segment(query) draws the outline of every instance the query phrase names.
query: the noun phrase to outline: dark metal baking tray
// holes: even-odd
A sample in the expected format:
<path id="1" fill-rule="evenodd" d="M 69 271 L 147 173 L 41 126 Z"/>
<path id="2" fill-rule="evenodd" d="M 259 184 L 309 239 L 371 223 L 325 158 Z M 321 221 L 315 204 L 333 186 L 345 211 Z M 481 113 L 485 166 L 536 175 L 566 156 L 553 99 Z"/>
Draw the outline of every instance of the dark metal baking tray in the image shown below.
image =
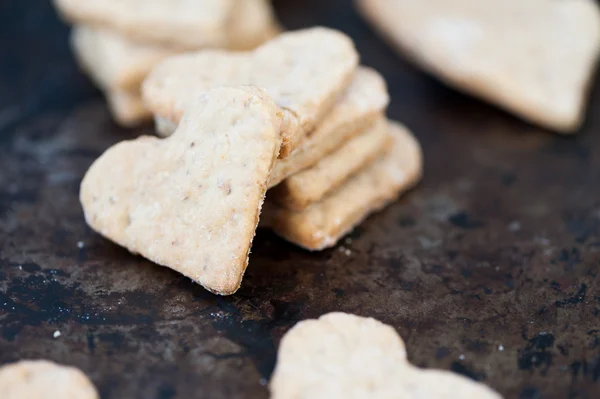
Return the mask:
<path id="1" fill-rule="evenodd" d="M 132 131 L 118 128 L 111 120 L 99 92 L 77 70 L 67 44 L 68 29 L 56 17 L 47 0 L 3 0 L 0 6 L 0 363 L 40 357 L 78 366 L 90 376 L 104 398 L 265 398 L 280 338 L 297 321 L 337 310 L 376 318 L 395 327 L 406 341 L 410 360 L 417 365 L 451 370 L 484 382 L 510 398 L 599 398 L 600 394 L 600 98 L 594 89 L 586 125 L 576 137 L 561 137 L 526 124 L 490 106 L 449 89 L 402 60 L 368 28 L 351 7 L 351 1 L 279 0 L 274 3 L 285 26 L 292 29 L 321 24 L 340 29 L 353 37 L 365 63 L 384 74 L 393 100 L 388 115 L 408 125 L 422 142 L 425 152 L 425 178 L 422 184 L 391 207 L 369 218 L 335 249 L 310 254 L 262 230 L 256 237 L 250 264 L 240 292 L 230 297 L 216 297 L 178 274 L 132 255 L 94 233 L 85 225 L 78 199 L 79 182 L 90 163 L 113 143 L 153 131 L 150 126 Z"/>

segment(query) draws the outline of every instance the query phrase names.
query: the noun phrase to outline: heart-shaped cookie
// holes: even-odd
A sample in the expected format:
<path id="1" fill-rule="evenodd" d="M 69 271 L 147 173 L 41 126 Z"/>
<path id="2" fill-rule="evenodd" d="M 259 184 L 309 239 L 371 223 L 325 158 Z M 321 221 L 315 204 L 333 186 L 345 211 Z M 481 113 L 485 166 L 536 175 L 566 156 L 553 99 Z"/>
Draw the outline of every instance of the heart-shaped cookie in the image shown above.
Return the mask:
<path id="1" fill-rule="evenodd" d="M 54 0 L 55 5 L 65 19 L 74 23 L 105 27 L 137 40 L 159 43 L 176 47 L 198 48 L 210 46 L 225 47 L 227 37 L 227 22 L 234 9 L 236 0 L 203 0 L 199 1 L 177 0 Z"/>
<path id="2" fill-rule="evenodd" d="M 83 372 L 73 367 L 64 366 L 45 360 L 26 360 L 6 365 L 0 368 L 0 399 L 42 399 L 46 398 L 81 399 L 98 399 L 99 396 L 94 386 Z"/>
<path id="3" fill-rule="evenodd" d="M 335 151 L 322 158 L 312 166 L 292 175 L 269 191 L 269 198 L 280 206 L 295 212 L 301 212 L 311 205 L 320 201 L 327 195 L 374 162 L 378 158 L 382 157 L 392 147 L 394 142 L 389 131 L 388 122 L 383 116 L 370 127 L 366 129 L 360 134 L 350 139 Z"/>
<path id="4" fill-rule="evenodd" d="M 260 221 L 262 226 L 270 228 L 277 234 L 296 245 L 312 251 L 322 250 L 335 245 L 345 235 L 372 213 L 380 210 L 394 201 L 403 193 L 418 183 L 423 175 L 423 164 L 421 147 L 418 141 L 407 128 L 395 121 L 387 121 L 391 143 L 388 151 L 372 164 L 365 166 L 336 189 L 302 211 L 293 211 L 276 205 L 271 201 L 267 201 Z"/>
<path id="5" fill-rule="evenodd" d="M 146 76 L 154 66 L 164 59 L 177 53 L 165 47 L 147 44 L 141 44 L 130 41 L 126 38 L 112 31 L 104 29 L 97 29 L 87 26 L 75 26 L 71 32 L 71 44 L 74 54 L 83 70 L 91 77 L 98 86 L 104 90 L 139 91 L 140 86 Z"/>
<path id="6" fill-rule="evenodd" d="M 319 123 L 317 127 L 306 135 L 296 148 L 287 158 L 278 160 L 271 174 L 269 186 L 273 187 L 292 175 L 315 164 L 325 156 L 332 153 L 373 124 L 384 112 L 389 103 L 389 96 L 384 78 L 373 69 L 359 66 L 350 84 L 339 97 L 331 110 Z"/>
<path id="7" fill-rule="evenodd" d="M 405 345 L 394 329 L 375 320 L 342 313 L 331 313 L 318 319 L 300 322 L 287 333 L 281 341 L 276 366 L 270 385 L 271 399 L 298 399 L 303 398 L 320 399 L 388 399 L 392 398 L 437 399 L 500 399 L 500 395 L 484 385 L 453 373 L 439 370 L 425 370 L 414 367 L 407 360 Z"/>
<path id="8" fill-rule="evenodd" d="M 56 7 L 64 18 L 72 23 L 106 28 L 133 40 L 167 46 L 173 49 L 184 50 L 195 50 L 201 48 L 218 48 L 249 49 L 258 45 L 268 38 L 276 29 L 276 23 L 269 0 L 83 0 L 53 0 Z"/>
<path id="9" fill-rule="evenodd" d="M 573 132 L 583 122 L 588 88 L 600 53 L 600 12 L 594 0 L 491 0 L 483 1 L 461 0 L 357 0 L 357 4 L 362 12 L 388 39 L 424 68 L 448 84 L 498 105 L 530 122 L 562 132 Z"/>
<path id="10" fill-rule="evenodd" d="M 121 142 L 108 150 L 90 167 L 82 183 L 80 197 L 88 224 L 99 233 L 122 246 L 161 265 L 169 267 L 191 278 L 213 292 L 221 294 L 232 294 L 238 289 L 248 261 L 248 256 L 267 186 L 268 177 L 280 147 L 281 111 L 265 93 L 256 88 L 222 88 L 209 91 L 190 105 L 176 132 L 167 139 L 144 136 L 132 141 Z"/>
<path id="11" fill-rule="evenodd" d="M 223 86 L 254 85 L 265 90 L 280 108 L 285 111 L 285 125 L 282 132 L 282 145 L 280 157 L 284 158 L 294 149 L 307 132 L 311 131 L 332 107 L 337 97 L 349 84 L 358 65 L 358 56 L 350 38 L 340 32 L 325 28 L 313 28 L 283 34 L 250 52 L 236 52 L 208 50 L 171 57 L 157 66 L 146 79 L 142 88 L 143 99 L 148 108 L 158 117 L 177 123 L 189 103 L 199 94 L 211 88 Z"/>

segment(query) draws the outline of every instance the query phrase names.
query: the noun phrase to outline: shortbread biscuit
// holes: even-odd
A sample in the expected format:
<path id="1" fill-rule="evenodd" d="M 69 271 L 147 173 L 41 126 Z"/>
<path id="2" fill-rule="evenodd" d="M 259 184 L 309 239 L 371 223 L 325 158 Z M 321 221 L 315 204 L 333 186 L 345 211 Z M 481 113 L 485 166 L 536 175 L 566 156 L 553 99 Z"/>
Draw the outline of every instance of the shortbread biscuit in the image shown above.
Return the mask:
<path id="1" fill-rule="evenodd" d="M 408 361 L 404 342 L 393 328 L 376 320 L 343 313 L 331 313 L 314 320 L 306 320 L 299 323 L 286 333 L 280 344 L 275 369 L 270 383 L 271 399 L 296 399 L 301 398 L 322 399 L 389 399 L 393 398 L 414 399 L 501 399 L 500 395 L 485 385 L 448 371 L 417 368 Z"/>
<path id="2" fill-rule="evenodd" d="M 270 0 L 237 0 L 236 6 L 234 7 L 233 14 L 230 18 L 228 25 L 228 32 L 229 40 L 227 48 L 231 50 L 250 50 L 273 38 L 282 32 L 282 30 L 275 18 Z"/>
<path id="3" fill-rule="evenodd" d="M 223 88 L 211 90 L 192 103 L 175 133 L 166 139 L 144 136 L 132 141 L 122 142 L 109 149 L 91 166 L 82 182 L 80 196 L 87 223 L 95 230 L 112 241 L 161 265 L 169 267 L 191 278 L 212 292 L 224 295 L 234 293 L 239 287 L 248 262 L 248 256 L 267 186 L 268 177 L 280 147 L 281 111 L 262 90 L 248 88 Z"/>
<path id="4" fill-rule="evenodd" d="M 298 146 L 287 158 L 278 160 L 271 174 L 269 187 L 274 187 L 286 178 L 317 163 L 321 158 L 334 151 L 346 142 L 373 124 L 384 112 L 389 102 L 389 98 L 385 81 L 380 74 L 371 68 L 359 67 L 349 87 L 341 94 L 333 108 L 324 118 L 315 129 L 305 136 Z"/>
<path id="5" fill-rule="evenodd" d="M 151 119 L 152 115 L 143 103 L 139 91 L 141 83 L 152 67 L 165 58 L 176 53 L 159 46 L 145 45 L 133 43 L 113 32 L 84 26 L 77 26 L 71 32 L 71 46 L 80 67 L 105 94 L 111 114 L 117 123 L 123 126 L 132 127 Z"/>
<path id="6" fill-rule="evenodd" d="M 99 395 L 90 380 L 79 370 L 73 367 L 63 366 L 46 360 L 28 360 L 6 365 L 0 368 L 0 398 L 5 399 L 98 399 Z"/>
<path id="7" fill-rule="evenodd" d="M 359 8 L 368 20 L 380 30 L 385 37 L 425 69 L 449 85 L 494 103 L 530 122 L 561 132 L 572 132 L 580 126 L 584 118 L 588 90 L 600 51 L 600 11 L 594 0 L 572 0 L 566 1 L 544 0 L 493 0 L 483 1 L 461 0 L 356 0 Z"/>
<path id="8" fill-rule="evenodd" d="M 323 119 L 316 128 L 305 136 L 294 151 L 286 158 L 277 161 L 270 177 L 269 187 L 274 187 L 288 177 L 313 165 L 326 155 L 334 151 L 357 134 L 371 126 L 384 111 L 390 102 L 385 81 L 379 73 L 369 67 L 359 67 L 347 89 L 340 95 L 332 109 Z M 159 135 L 165 137 L 170 135 L 177 127 L 176 123 L 164 117 L 155 117 L 155 126 Z"/>
<path id="9" fill-rule="evenodd" d="M 132 127 L 137 126 L 146 121 L 151 120 L 152 114 L 146 108 L 141 99 L 139 93 L 133 92 L 117 91 L 111 91 L 105 94 L 108 102 L 108 106 L 112 116 L 119 125 L 126 127 Z"/>
<path id="10" fill-rule="evenodd" d="M 389 132 L 387 119 L 382 118 L 363 133 L 353 138 L 337 150 L 323 158 L 313 166 L 289 177 L 281 183 L 269 191 L 268 198 L 284 208 L 300 212 L 313 203 L 321 200 L 325 195 L 338 187 L 350 177 L 371 163 L 388 149 L 392 138 Z"/>
<path id="11" fill-rule="evenodd" d="M 86 0 L 54 0 L 54 3 L 64 18 L 72 23 L 98 26 L 117 31 L 121 34 L 134 40 L 165 45 L 172 48 L 193 50 L 201 48 L 226 48 L 232 45 L 230 33 L 232 30 L 238 38 L 240 33 L 232 29 L 230 24 L 240 20 L 235 11 L 240 7 L 251 7 L 243 4 L 248 1 L 254 6 L 271 6 L 263 1 L 234 0 Z M 243 40 L 248 41 L 263 35 L 265 27 L 247 23 L 244 25 L 252 29 L 244 32 L 246 36 Z"/>
<path id="12" fill-rule="evenodd" d="M 98 86 L 105 90 L 134 91 L 139 91 L 141 83 L 154 66 L 164 59 L 177 53 L 165 47 L 133 42 L 115 32 L 104 29 L 98 29 L 87 26 L 75 26 L 71 33 L 71 42 L 74 53 L 80 65 L 91 77 Z"/>
<path id="13" fill-rule="evenodd" d="M 320 250 L 333 246 L 346 234 L 370 214 L 382 208 L 397 198 L 399 194 L 415 185 L 422 175 L 422 156 L 419 144 L 406 128 L 396 122 L 390 122 L 389 130 L 393 137 L 393 143 L 389 152 L 376 162 L 354 176 L 319 202 L 313 204 L 301 212 L 295 212 L 275 205 L 269 201 L 264 210 L 261 225 L 272 229 L 276 234 L 297 245 L 309 250 Z"/>
<path id="14" fill-rule="evenodd" d="M 144 102 L 154 115 L 178 123 L 182 113 L 194 97 L 211 88 L 223 86 L 253 85 L 263 88 L 286 114 L 282 134 L 283 143 L 280 157 L 285 157 L 292 151 L 305 134 L 313 129 L 332 107 L 338 94 L 344 90 L 350 82 L 358 64 L 358 56 L 350 38 L 340 32 L 325 28 L 312 28 L 293 32 L 287 32 L 268 42 L 251 52 L 232 52 L 221 50 L 208 50 L 171 57 L 160 64 L 153 70 L 143 84 L 142 93 Z"/>

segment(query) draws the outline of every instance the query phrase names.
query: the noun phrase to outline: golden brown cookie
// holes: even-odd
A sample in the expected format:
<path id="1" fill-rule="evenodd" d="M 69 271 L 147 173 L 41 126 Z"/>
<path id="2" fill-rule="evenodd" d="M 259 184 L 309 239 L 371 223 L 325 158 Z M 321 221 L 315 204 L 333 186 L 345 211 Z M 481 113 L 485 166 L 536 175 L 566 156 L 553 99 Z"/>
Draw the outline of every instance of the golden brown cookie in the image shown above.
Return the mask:
<path id="1" fill-rule="evenodd" d="M 287 240 L 308 250 L 320 250 L 333 246 L 346 234 L 365 219 L 370 214 L 381 209 L 396 199 L 403 192 L 415 185 L 422 176 L 422 157 L 420 145 L 407 129 L 398 123 L 390 122 L 390 129 L 393 139 L 392 149 L 373 164 L 368 166 L 320 201 L 299 212 L 291 211 L 275 205 L 270 202 L 265 207 L 261 221 L 262 226 L 271 228 L 274 232 Z"/>
<path id="2" fill-rule="evenodd" d="M 267 186 L 268 177 L 277 156 L 281 141 L 279 134 L 282 116 L 280 110 L 264 92 L 254 87 L 214 89 L 202 95 L 190 105 L 175 133 L 167 139 L 144 136 L 132 141 L 121 142 L 107 150 L 88 170 L 81 185 L 80 197 L 87 223 L 97 232 L 131 251 L 186 275 L 212 292 L 225 295 L 234 293 L 239 287 L 248 262 L 248 257 Z"/>
<path id="3" fill-rule="evenodd" d="M 314 165 L 291 176 L 270 190 L 268 196 L 269 200 L 276 202 L 279 206 L 296 211 L 302 211 L 312 204 L 321 200 L 330 192 L 340 186 L 349 178 L 373 162 L 390 148 L 392 137 L 389 132 L 387 120 L 382 116 L 374 125 L 361 134 L 351 139 L 337 150 L 323 158 Z"/>
<path id="4" fill-rule="evenodd" d="M 331 109 L 338 95 L 349 85 L 358 64 L 358 56 L 350 38 L 340 32 L 325 28 L 312 28 L 283 34 L 250 52 L 233 52 L 222 50 L 206 50 L 172 57 L 159 64 L 150 74 L 142 86 L 143 101 L 156 117 L 167 119 L 177 124 L 184 110 L 195 97 L 212 88 L 224 86 L 254 85 L 265 90 L 284 112 L 285 122 L 281 132 L 283 141 L 280 157 L 286 157 L 295 148 L 306 133 L 312 131 Z"/>
<path id="5" fill-rule="evenodd" d="M 381 75 L 371 68 L 359 67 L 349 87 L 340 95 L 331 111 L 324 118 L 315 129 L 307 134 L 292 153 L 287 158 L 278 160 L 271 174 L 269 187 L 273 187 L 288 177 L 315 164 L 320 160 L 369 127 L 383 114 L 389 102 L 386 84 Z"/>

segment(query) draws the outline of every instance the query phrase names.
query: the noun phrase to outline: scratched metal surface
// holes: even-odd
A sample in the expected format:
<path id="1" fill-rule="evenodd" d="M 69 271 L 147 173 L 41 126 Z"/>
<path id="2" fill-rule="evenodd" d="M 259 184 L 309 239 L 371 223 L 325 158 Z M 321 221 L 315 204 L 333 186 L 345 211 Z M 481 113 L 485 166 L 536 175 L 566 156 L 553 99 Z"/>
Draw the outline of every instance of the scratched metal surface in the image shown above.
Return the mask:
<path id="1" fill-rule="evenodd" d="M 344 1 L 280 0 L 275 4 L 283 21 L 291 29 L 320 23 L 342 29 L 354 38 L 365 62 L 386 76 L 393 99 L 389 115 L 406 123 L 424 144 L 426 177 L 423 183 L 398 203 L 372 217 L 351 234 L 352 241 L 330 251 L 311 255 L 261 230 L 257 236 L 247 274 L 239 294 L 217 298 L 178 274 L 131 255 L 87 229 L 78 202 L 78 184 L 89 164 L 112 143 L 150 131 L 150 127 L 128 132 L 113 125 L 98 92 L 76 69 L 67 47 L 67 28 L 58 21 L 46 0 L 4 0 L 0 5 L 0 364 L 24 358 L 47 358 L 81 367 L 98 387 L 103 398 L 267 398 L 266 382 L 273 368 L 279 339 L 295 322 L 336 310 L 377 318 L 396 327 L 406 341 L 409 357 L 416 365 L 449 369 L 487 383 L 509 398 L 590 398 L 600 396 L 600 131 L 600 97 L 594 93 L 586 126 L 576 138 L 564 138 L 533 128 L 500 111 L 448 89 L 410 66 L 379 40 Z"/>

